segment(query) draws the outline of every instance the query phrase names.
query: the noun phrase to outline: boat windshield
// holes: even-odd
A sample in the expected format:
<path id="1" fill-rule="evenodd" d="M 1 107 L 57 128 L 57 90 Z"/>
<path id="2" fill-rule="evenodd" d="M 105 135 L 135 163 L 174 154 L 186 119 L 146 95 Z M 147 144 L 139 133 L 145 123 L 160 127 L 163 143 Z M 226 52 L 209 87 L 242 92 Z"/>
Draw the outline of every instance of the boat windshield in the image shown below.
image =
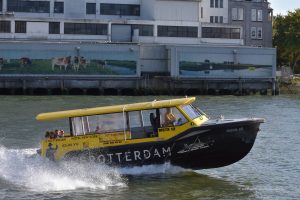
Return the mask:
<path id="1" fill-rule="evenodd" d="M 188 116 L 192 119 L 198 118 L 199 117 L 203 115 L 203 114 L 200 110 L 193 106 L 194 105 L 188 104 L 190 105 L 182 105 L 181 107 Z"/>

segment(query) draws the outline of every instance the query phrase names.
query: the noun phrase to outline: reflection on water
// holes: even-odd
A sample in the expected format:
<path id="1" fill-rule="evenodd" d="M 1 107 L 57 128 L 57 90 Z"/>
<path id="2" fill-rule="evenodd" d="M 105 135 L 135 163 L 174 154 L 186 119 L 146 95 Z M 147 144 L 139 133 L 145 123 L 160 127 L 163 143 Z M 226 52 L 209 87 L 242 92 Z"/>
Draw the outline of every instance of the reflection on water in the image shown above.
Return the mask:
<path id="1" fill-rule="evenodd" d="M 237 199 L 246 198 L 246 199 L 254 196 L 254 194 L 249 188 L 249 186 L 245 186 L 231 182 L 218 178 L 216 178 L 205 175 L 198 174 L 194 172 L 182 172 L 178 174 L 168 174 L 166 175 L 162 174 L 143 176 L 135 176 L 129 177 L 128 195 L 132 195 L 141 199 L 144 198 L 148 199 L 159 194 L 160 199 L 195 199 L 204 198 L 215 199 L 213 198 L 230 199 L 235 198 Z"/>

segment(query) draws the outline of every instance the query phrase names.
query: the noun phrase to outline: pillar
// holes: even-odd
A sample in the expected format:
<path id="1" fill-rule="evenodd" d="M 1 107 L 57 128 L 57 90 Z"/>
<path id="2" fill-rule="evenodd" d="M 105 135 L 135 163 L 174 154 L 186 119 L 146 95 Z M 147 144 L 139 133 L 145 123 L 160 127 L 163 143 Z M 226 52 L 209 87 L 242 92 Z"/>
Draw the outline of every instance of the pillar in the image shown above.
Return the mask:
<path id="1" fill-rule="evenodd" d="M 7 0 L 3 0 L 2 3 L 2 9 L 3 13 L 7 12 Z"/>

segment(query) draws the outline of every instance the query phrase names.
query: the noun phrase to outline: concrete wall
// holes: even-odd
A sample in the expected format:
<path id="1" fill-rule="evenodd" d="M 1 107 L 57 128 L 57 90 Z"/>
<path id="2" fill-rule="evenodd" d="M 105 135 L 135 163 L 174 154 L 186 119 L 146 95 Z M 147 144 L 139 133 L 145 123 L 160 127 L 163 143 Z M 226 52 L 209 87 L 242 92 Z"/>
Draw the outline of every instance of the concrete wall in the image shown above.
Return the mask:
<path id="1" fill-rule="evenodd" d="M 155 20 L 177 21 L 199 21 L 199 13 L 200 15 L 199 6 L 199 2 L 189 1 L 156 1 L 155 6 Z"/>
<path id="2" fill-rule="evenodd" d="M 120 61 L 132 61 L 136 63 L 136 68 L 135 73 L 130 75 L 139 77 L 143 73 L 160 73 L 169 74 L 175 78 L 183 76 L 185 77 L 212 78 L 274 78 L 276 66 L 276 50 L 271 48 L 257 48 L 234 46 L 224 46 L 220 47 L 187 45 L 166 45 L 146 44 L 142 45 L 120 44 L 104 44 L 98 43 L 58 42 L 54 43 L 40 42 L 1 42 L 0 51 L 1 58 L 5 59 L 5 63 L 2 67 L 1 74 L 15 74 L 14 68 L 17 72 L 30 74 L 30 70 L 36 70 L 35 68 L 44 68 L 37 63 L 50 62 L 56 62 L 55 58 L 59 58 L 81 56 L 91 62 L 115 60 Z M 37 60 L 35 67 L 29 65 L 22 69 L 21 66 L 16 66 L 21 58 L 28 58 L 34 61 Z M 179 69 L 182 64 L 189 68 L 193 68 L 193 65 L 197 65 L 193 72 L 194 76 L 186 74 L 180 74 L 184 69 Z M 208 62 L 215 66 L 208 74 L 206 69 L 202 69 L 201 66 L 205 67 Z M 84 70 L 80 73 L 75 71 L 69 70 L 66 74 L 86 74 Z M 48 72 L 51 74 L 57 74 L 66 73 L 63 71 L 57 71 L 56 70 Z M 129 75 L 117 68 L 123 73 L 116 73 L 115 76 L 124 75 Z M 94 75 L 106 75 L 96 72 L 95 70 Z M 213 76 L 214 72 L 218 72 L 217 76 Z M 244 66 L 246 71 L 240 71 Z M 218 67 L 222 71 L 215 71 Z M 229 74 L 228 70 L 234 70 Z M 38 73 L 33 71 L 33 74 Z M 202 72 L 207 74 L 201 74 Z"/>
<path id="3" fill-rule="evenodd" d="M 121 76 L 130 76 L 135 77 L 140 76 L 141 72 L 140 66 L 141 66 L 139 57 L 140 51 L 140 47 L 137 45 L 123 44 L 125 45 L 117 44 L 78 43 L 76 42 L 55 42 L 49 43 L 45 42 L 1 42 L 0 49 L 0 56 L 3 60 L 0 64 L 0 74 L 44 74 L 89 75 L 112 76 L 116 77 Z M 81 61 L 77 60 L 80 56 Z"/>
<path id="4" fill-rule="evenodd" d="M 264 90 L 274 87 L 276 63 L 276 49 L 232 46 L 217 47 L 188 45 L 154 45 L 106 44 L 70 42 L 59 43 L 35 42 L 0 42 L 0 54 L 4 61 L 1 65 L 0 76 L 0 94 L 66 94 L 86 94 L 178 94 L 207 94 L 222 90 L 221 94 L 234 94 L 237 90 L 240 95 L 245 89 L 247 93 L 251 90 Z M 102 71 L 116 69 L 113 74 L 102 74 L 89 65 L 76 71 L 68 66 L 67 71 L 56 63 L 55 69 L 45 73 L 39 73 L 41 68 L 45 67 L 45 61 L 58 61 L 54 58 L 64 58 L 68 56 L 74 57 L 80 55 L 91 63 L 99 61 L 107 61 L 108 64 L 98 66 Z M 134 73 L 128 74 L 128 69 L 116 66 L 109 65 L 110 60 L 117 61 L 132 61 L 136 62 Z M 24 58 L 29 58 L 32 62 L 24 62 Z"/>

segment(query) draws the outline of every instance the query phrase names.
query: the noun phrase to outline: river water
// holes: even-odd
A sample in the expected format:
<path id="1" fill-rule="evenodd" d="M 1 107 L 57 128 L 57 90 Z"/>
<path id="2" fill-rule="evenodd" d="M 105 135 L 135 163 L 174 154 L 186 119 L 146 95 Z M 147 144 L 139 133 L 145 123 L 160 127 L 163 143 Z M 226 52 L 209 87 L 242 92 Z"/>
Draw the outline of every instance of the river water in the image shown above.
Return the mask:
<path id="1" fill-rule="evenodd" d="M 43 97 L 29 96 L 0 96 L 0 199 L 179 199 L 295 199 L 299 199 L 300 193 L 300 96 L 249 96 L 245 97 L 225 96 L 212 97 L 208 96 L 201 96 L 197 97 L 196 105 L 214 118 L 222 115 L 226 118 L 253 117 L 262 117 L 266 119 L 266 123 L 262 124 L 261 128 L 254 146 L 250 153 L 242 160 L 237 163 L 223 168 L 195 171 L 178 168 L 168 164 L 164 165 L 128 168 L 120 169 L 92 164 L 53 163 L 36 155 L 36 151 L 39 146 L 39 142 L 46 130 L 51 130 L 55 128 L 62 128 L 67 129 L 67 123 L 63 121 L 39 122 L 34 120 L 37 113 L 87 107 L 128 103 L 146 101 L 156 99 L 167 99 L 167 96 L 156 97 L 152 96 L 143 97 L 75 96 L 47 96 Z"/>

